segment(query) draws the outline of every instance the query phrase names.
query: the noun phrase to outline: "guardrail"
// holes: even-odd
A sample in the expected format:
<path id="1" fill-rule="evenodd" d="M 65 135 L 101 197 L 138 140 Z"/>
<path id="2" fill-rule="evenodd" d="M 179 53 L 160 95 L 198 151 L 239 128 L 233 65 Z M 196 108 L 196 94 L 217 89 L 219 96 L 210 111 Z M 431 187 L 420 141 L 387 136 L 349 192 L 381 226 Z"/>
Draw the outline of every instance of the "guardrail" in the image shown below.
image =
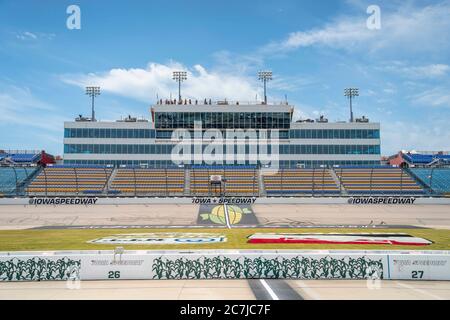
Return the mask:
<path id="1" fill-rule="evenodd" d="M 364 279 L 372 280 L 376 279 L 395 280 L 403 279 L 414 280 L 450 280 L 450 251 L 329 251 L 325 250 L 315 251 L 295 251 L 285 250 L 273 251 L 199 250 L 186 252 L 178 251 L 126 251 L 119 253 L 112 251 L 77 251 L 35 252 L 9 252 L 0 253 L 0 281 L 80 280 L 137 279 L 258 279 Z"/>

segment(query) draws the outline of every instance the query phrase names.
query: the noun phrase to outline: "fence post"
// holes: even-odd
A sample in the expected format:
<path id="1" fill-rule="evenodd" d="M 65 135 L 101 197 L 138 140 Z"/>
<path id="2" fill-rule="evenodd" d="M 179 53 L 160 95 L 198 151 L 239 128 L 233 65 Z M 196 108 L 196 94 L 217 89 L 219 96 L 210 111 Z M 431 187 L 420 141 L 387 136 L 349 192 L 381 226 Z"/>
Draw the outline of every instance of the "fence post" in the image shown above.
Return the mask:
<path id="1" fill-rule="evenodd" d="M 370 178 L 369 182 L 370 180 L 369 184 L 370 186 L 369 196 L 372 196 L 372 192 L 373 176 L 374 169 L 372 166 L 371 171 Z"/>
<path id="2" fill-rule="evenodd" d="M 14 166 L 12 166 L 13 170 L 15 174 L 15 191 L 17 197 L 18 194 L 18 181 L 17 174 L 16 170 Z"/>
<path id="3" fill-rule="evenodd" d="M 137 194 L 137 181 L 135 169 L 136 168 L 132 167 L 134 179 L 134 195 L 136 198 Z"/>
<path id="4" fill-rule="evenodd" d="M 48 194 L 48 185 L 46 172 L 46 168 L 44 166 L 43 170 L 45 183 L 45 195 L 47 198 Z"/>
<path id="5" fill-rule="evenodd" d="M 76 189 L 76 193 L 78 197 L 79 194 L 79 190 L 78 181 L 78 177 L 77 172 L 75 166 L 73 169 L 75 175 Z"/>

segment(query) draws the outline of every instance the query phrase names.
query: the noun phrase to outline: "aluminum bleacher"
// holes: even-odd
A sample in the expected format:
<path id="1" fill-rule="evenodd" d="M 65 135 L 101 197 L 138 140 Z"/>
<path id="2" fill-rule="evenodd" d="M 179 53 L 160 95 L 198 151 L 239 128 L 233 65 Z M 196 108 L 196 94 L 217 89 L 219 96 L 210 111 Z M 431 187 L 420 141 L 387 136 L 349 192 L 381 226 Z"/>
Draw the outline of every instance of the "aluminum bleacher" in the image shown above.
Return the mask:
<path id="1" fill-rule="evenodd" d="M 109 193 L 139 195 L 181 195 L 184 191 L 184 181 L 185 177 L 183 169 L 176 168 L 160 169 L 130 168 L 121 168 L 117 169 L 113 179 Z"/>
<path id="2" fill-rule="evenodd" d="M 102 166 L 76 166 L 60 165 L 58 166 L 51 166 L 44 169 L 37 176 L 28 186 L 26 190 L 29 195 L 55 194 L 56 195 L 79 194 L 83 194 L 87 195 L 92 194 L 100 194 L 102 193 L 111 174 L 113 169 Z"/>
<path id="3" fill-rule="evenodd" d="M 19 167 L 7 166 L 5 167 L 0 167 L 0 195 L 18 195 L 21 191 L 21 185 L 39 169 L 36 167 Z"/>
<path id="4" fill-rule="evenodd" d="M 253 166 L 195 166 L 191 169 L 190 178 L 190 190 L 193 195 L 217 195 L 221 193 L 228 195 L 259 196 L 258 175 L 258 170 Z M 217 175 L 223 177 L 223 182 L 218 186 L 211 185 L 209 177 Z"/>
<path id="5" fill-rule="evenodd" d="M 329 170 L 322 168 L 315 169 L 280 169 L 274 174 L 263 176 L 264 186 L 267 195 L 313 195 L 326 194 L 331 195 L 340 193 L 339 187 L 334 180 Z"/>
<path id="6" fill-rule="evenodd" d="M 342 168 L 334 169 L 341 182 L 349 194 L 357 194 L 400 195 L 417 195 L 424 194 L 424 190 L 419 185 L 410 175 L 401 168 L 387 167 L 340 167 Z"/>
<path id="7" fill-rule="evenodd" d="M 410 171 L 428 187 L 432 189 L 436 193 L 450 193 L 450 168 L 409 168 Z"/>

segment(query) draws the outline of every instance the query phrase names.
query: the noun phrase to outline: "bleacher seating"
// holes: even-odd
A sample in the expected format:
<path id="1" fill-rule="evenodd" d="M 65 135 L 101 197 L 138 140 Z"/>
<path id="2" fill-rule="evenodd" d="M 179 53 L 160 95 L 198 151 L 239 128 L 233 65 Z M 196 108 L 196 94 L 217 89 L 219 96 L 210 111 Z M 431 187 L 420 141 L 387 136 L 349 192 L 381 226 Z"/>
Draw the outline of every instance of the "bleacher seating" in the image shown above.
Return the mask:
<path id="1" fill-rule="evenodd" d="M 347 167 L 342 167 L 335 170 L 343 185 L 349 194 L 388 194 L 386 195 L 400 194 L 404 195 L 407 194 L 412 195 L 423 194 L 424 191 L 413 178 L 400 168 L 388 167 L 376 167 L 372 168 L 368 167 L 361 167 L 357 168 Z"/>
<path id="2" fill-rule="evenodd" d="M 263 176 L 264 185 L 267 195 L 294 195 L 333 194 L 339 194 L 339 189 L 328 169 L 317 168 L 319 169 L 279 169 L 277 173 Z"/>
<path id="3" fill-rule="evenodd" d="M 35 162 L 40 158 L 40 154 L 34 154 L 21 153 L 17 154 L 11 154 L 10 156 L 12 161 L 16 163 L 31 163 Z"/>
<path id="4" fill-rule="evenodd" d="M 450 193 L 450 168 L 410 168 L 409 170 L 427 186 L 431 188 L 434 192 L 441 193 Z"/>
<path id="5" fill-rule="evenodd" d="M 113 169 L 101 166 L 72 166 L 64 165 L 62 166 L 53 166 L 43 169 L 35 179 L 31 182 L 27 188 L 27 192 L 32 195 L 37 194 L 96 194 L 101 193 L 104 189 Z"/>
<path id="6" fill-rule="evenodd" d="M 34 173 L 38 169 L 35 167 L 0 167 L 0 193 L 4 195 L 14 195 L 18 193 L 18 186 Z"/>
<path id="7" fill-rule="evenodd" d="M 172 169 L 155 169 L 133 168 L 118 168 L 111 184 L 111 189 L 108 193 L 112 193 L 151 195 L 180 195 L 184 193 L 185 175 L 184 170 L 176 168 Z"/>
<path id="8" fill-rule="evenodd" d="M 402 156 L 404 160 L 413 165 L 428 165 L 433 163 L 434 162 L 450 163 L 450 155 L 446 154 L 423 154 L 407 153 L 403 153 Z"/>
<path id="9" fill-rule="evenodd" d="M 221 192 L 227 195 L 234 195 L 257 196 L 259 192 L 258 181 L 258 172 L 256 168 L 252 166 L 212 166 L 208 167 L 204 166 L 196 166 L 192 168 L 190 178 L 191 183 L 190 190 L 193 195 L 219 195 Z M 222 187 L 218 186 L 216 187 L 210 184 L 210 177 L 214 175 L 220 175 L 226 181 L 222 183 Z"/>

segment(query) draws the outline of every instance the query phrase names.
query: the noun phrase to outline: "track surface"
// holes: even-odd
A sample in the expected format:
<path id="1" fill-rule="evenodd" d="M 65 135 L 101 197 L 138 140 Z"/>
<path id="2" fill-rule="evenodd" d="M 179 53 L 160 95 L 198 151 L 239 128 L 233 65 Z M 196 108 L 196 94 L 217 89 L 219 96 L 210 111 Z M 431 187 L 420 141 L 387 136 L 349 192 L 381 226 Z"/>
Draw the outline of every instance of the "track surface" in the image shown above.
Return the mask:
<path id="1" fill-rule="evenodd" d="M 283 299 L 302 299 L 309 300 L 332 299 L 392 299 L 433 300 L 450 299 L 450 281 L 382 281 L 377 285 L 368 286 L 367 281 L 349 280 L 320 280 L 310 281 L 292 280 L 288 281 L 278 280 L 265 280 L 276 297 L 272 297 L 260 284 L 255 289 L 252 283 L 260 280 L 150 280 L 146 281 L 126 280 L 116 280 L 114 281 L 89 281 L 81 282 L 80 289 L 69 289 L 65 281 L 19 283 L 15 282 L 3 283 L 0 287 L 0 300 L 13 299 L 42 299 L 46 300 L 61 299 L 175 299 L 180 300 L 191 299 L 195 300 L 214 299 L 228 300 Z"/>
<path id="2" fill-rule="evenodd" d="M 163 225 L 192 226 L 196 224 L 198 215 L 198 205 L 186 205 L 165 204 L 161 205 L 119 205 L 71 206 L 32 206 L 6 205 L 0 206 L 0 229 L 23 229 L 46 226 L 95 225 Z M 445 229 L 450 229 L 450 205 L 418 205 L 406 206 L 386 205 L 368 206 L 346 205 L 280 205 L 258 204 L 252 206 L 260 225 L 320 225 L 341 224 L 358 225 L 370 224 L 409 225 Z"/>

